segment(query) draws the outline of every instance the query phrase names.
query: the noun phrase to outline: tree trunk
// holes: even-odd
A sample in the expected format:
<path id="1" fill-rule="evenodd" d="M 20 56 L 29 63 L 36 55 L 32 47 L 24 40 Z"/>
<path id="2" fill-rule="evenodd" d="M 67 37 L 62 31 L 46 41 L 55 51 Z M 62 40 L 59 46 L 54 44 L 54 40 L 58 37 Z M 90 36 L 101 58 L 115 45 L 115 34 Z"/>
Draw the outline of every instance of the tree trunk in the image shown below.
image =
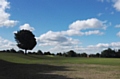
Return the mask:
<path id="1" fill-rule="evenodd" d="M 25 55 L 27 55 L 27 50 L 25 48 Z"/>

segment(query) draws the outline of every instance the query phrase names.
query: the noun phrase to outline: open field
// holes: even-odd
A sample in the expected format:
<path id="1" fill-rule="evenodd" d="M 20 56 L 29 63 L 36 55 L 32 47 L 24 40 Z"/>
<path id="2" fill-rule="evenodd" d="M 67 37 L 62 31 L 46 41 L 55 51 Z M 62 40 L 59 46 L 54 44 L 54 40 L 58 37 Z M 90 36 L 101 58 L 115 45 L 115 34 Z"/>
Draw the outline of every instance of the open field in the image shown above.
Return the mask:
<path id="1" fill-rule="evenodd" d="M 67 57 L 49 56 L 31 55 L 27 55 L 11 53 L 0 53 L 0 79 L 120 79 L 120 58 L 80 58 L 74 57 L 76 58 Z"/>

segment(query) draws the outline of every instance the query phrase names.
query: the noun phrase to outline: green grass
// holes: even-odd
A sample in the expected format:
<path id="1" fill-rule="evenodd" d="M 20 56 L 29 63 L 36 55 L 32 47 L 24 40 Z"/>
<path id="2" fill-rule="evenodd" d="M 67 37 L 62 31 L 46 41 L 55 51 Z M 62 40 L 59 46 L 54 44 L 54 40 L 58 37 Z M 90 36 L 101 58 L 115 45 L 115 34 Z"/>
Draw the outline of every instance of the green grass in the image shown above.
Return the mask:
<path id="1" fill-rule="evenodd" d="M 109 65 L 120 66 L 120 58 L 87 58 L 73 57 L 66 57 L 52 56 L 47 55 L 49 56 L 32 55 L 27 55 L 12 53 L 0 53 L 0 59 L 5 60 L 11 62 L 17 63 L 32 64 L 67 64 L 65 63 L 70 64 L 92 64 L 105 65 Z"/>
<path id="2" fill-rule="evenodd" d="M 38 55 L 28 55 L 13 53 L 0 53 L 0 79 L 120 79 L 120 58 L 88 58 L 72 57 L 68 57 L 52 56 L 48 55 L 44 56 Z"/>

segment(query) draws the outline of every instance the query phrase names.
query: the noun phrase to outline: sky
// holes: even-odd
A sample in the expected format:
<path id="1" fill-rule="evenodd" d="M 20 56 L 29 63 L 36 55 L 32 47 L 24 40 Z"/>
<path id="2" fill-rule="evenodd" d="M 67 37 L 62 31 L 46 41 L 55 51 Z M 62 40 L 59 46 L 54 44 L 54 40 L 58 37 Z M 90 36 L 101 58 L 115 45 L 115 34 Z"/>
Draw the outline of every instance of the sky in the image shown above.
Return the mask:
<path id="1" fill-rule="evenodd" d="M 120 48 L 120 0 L 0 0 L 0 50 L 8 49 L 12 49 L 13 48 L 17 50 L 21 50 L 15 45 L 17 44 L 14 38 L 14 34 L 15 32 L 23 29 L 30 30 L 35 36 L 37 43 L 37 44 L 32 51 L 42 50 L 43 52 L 48 51 L 52 52 L 50 53 L 66 52 L 70 50 L 74 50 L 75 52 L 80 53 L 86 52 L 88 54 L 100 53 L 103 49 L 111 48 L 116 50 Z"/>

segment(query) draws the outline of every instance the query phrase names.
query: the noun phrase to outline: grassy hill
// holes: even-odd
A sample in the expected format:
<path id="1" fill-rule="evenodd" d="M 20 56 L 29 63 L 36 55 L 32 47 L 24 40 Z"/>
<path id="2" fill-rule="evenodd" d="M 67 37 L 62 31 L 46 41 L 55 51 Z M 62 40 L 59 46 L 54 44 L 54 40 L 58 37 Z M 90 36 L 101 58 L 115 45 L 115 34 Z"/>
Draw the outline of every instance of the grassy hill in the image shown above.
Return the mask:
<path id="1" fill-rule="evenodd" d="M 88 58 L 72 57 L 68 57 L 52 56 L 48 55 L 44 56 L 38 55 L 27 55 L 15 53 L 0 53 L 0 79 L 120 79 L 120 58 Z"/>

